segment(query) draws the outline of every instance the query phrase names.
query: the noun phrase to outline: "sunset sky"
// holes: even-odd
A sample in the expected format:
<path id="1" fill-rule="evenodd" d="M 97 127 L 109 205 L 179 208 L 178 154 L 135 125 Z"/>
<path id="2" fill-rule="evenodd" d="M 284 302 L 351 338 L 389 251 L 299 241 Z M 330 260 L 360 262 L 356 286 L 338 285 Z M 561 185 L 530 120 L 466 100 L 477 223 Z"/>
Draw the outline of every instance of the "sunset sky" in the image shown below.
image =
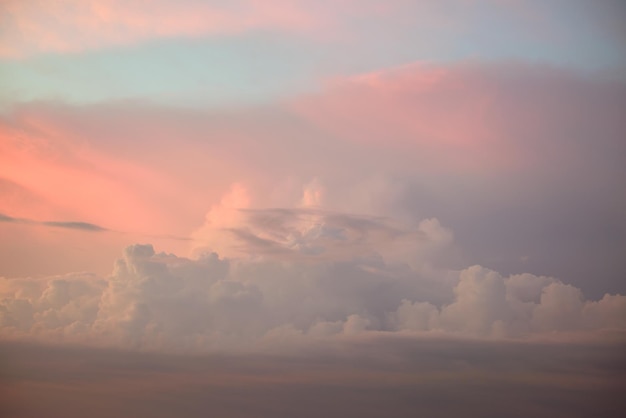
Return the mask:
<path id="1" fill-rule="evenodd" d="M 523 416 L 530 417 L 621 416 L 620 394 L 626 381 L 626 89 L 626 5 L 620 0 L 265 0 L 0 0 L 0 411 L 11 417 L 138 417 L 142 416 L 305 417 Z"/>

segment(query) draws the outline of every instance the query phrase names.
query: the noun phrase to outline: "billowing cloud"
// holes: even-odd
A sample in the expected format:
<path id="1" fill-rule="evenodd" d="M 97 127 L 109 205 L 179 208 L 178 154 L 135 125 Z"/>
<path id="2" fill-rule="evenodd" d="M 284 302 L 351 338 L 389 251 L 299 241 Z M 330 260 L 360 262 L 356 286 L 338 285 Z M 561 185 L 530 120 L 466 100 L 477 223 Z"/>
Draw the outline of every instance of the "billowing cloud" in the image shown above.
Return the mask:
<path id="1" fill-rule="evenodd" d="M 411 172 L 416 176 L 404 184 L 403 203 L 409 210 L 437 217 L 450 223 L 463 247 L 473 253 L 469 259 L 511 272 L 525 271 L 531 263 L 533 273 L 572 277 L 581 285 L 588 281 L 581 276 L 600 276 L 615 283 L 621 280 L 625 268 L 620 254 L 626 250 L 625 201 L 621 179 L 626 176 L 621 159 L 625 152 L 626 126 L 618 111 L 626 106 L 626 90 L 623 83 L 537 66 L 513 64 L 486 66 L 470 62 L 449 67 L 418 63 L 336 80 L 329 84 L 323 93 L 292 101 L 293 110 L 329 135 L 377 150 L 377 157 L 371 167 L 382 167 L 389 159 L 397 168 L 391 172 Z M 594 270 L 587 264 L 573 268 L 578 253 L 585 260 L 594 259 L 591 241 L 607 243 Z M 473 234 L 482 236 L 479 240 L 465 241 Z M 487 251 L 485 241 L 493 243 Z"/>
<path id="2" fill-rule="evenodd" d="M 596 301 L 587 299 L 579 289 L 553 278 L 525 274 L 505 276 L 479 265 L 458 271 L 432 264 L 432 251 L 446 251 L 438 241 L 443 230 L 436 220 L 428 220 L 415 230 L 388 227 L 378 221 L 345 215 L 304 211 L 316 216 L 315 232 L 297 233 L 293 228 L 304 214 L 300 211 L 272 210 L 263 212 L 243 213 L 242 225 L 256 226 L 246 234 L 236 233 L 233 238 L 246 246 L 246 257 L 221 258 L 218 254 L 207 252 L 195 259 L 182 258 L 172 254 L 156 253 L 151 245 L 134 245 L 127 248 L 110 276 L 102 278 L 81 274 L 35 279 L 1 279 L 3 334 L 8 337 L 175 351 L 201 351 L 241 347 L 277 347 L 311 340 L 367 333 L 434 333 L 485 338 L 525 338 L 556 333 L 588 333 L 603 330 L 626 331 L 626 295 L 607 295 Z M 411 247 L 414 242 L 420 244 L 406 252 L 388 252 L 389 248 Z M 341 256 L 336 246 L 344 244 L 351 248 Z M 285 240 L 283 234 L 295 234 L 296 241 Z M 285 252 L 295 252 L 298 256 L 284 257 Z M 322 257 L 328 248 L 330 257 Z"/>
<path id="3" fill-rule="evenodd" d="M 235 184 L 229 194 L 207 213 L 205 224 L 193 234 L 197 252 L 207 248 L 229 256 L 254 257 L 268 255 L 293 260 L 304 258 L 327 260 L 339 260 L 353 257 L 358 254 L 368 254 L 374 251 L 390 259 L 411 263 L 421 259 L 420 253 L 428 255 L 449 245 L 453 238 L 452 232 L 441 226 L 437 219 L 424 219 L 411 228 L 399 225 L 397 221 L 380 216 L 344 213 L 315 207 L 256 209 L 245 208 L 249 203 L 244 189 Z M 308 186 L 304 191 L 303 200 L 309 197 Z"/>
<path id="4" fill-rule="evenodd" d="M 615 406 L 623 390 L 626 335 L 626 194 L 624 190 L 626 143 L 626 83 L 607 73 L 623 65 L 621 5 L 589 7 L 576 0 L 567 5 L 495 0 L 474 1 L 280 0 L 84 1 L 0 0 L 0 64 L 7 76 L 0 111 L 0 416 L 127 416 L 316 416 L 328 400 L 327 416 L 375 416 L 622 416 Z"/>

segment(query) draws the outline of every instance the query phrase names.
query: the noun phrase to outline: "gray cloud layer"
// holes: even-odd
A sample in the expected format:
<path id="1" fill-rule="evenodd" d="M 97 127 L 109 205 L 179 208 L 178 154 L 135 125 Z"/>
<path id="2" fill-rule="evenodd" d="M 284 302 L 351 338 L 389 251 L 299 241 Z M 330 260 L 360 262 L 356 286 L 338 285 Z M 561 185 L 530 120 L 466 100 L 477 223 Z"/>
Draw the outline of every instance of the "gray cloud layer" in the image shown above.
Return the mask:
<path id="1" fill-rule="evenodd" d="M 2 343 L 0 349 L 0 414 L 23 418 L 65 418 L 92 417 L 204 417 L 208 416 L 237 417 L 337 417 L 446 417 L 461 416 L 487 418 L 513 417 L 564 418 L 599 416 L 609 418 L 622 416 L 625 406 L 622 396 L 625 366 L 622 343 L 544 343 L 496 342 L 456 339 L 420 339 L 378 336 L 374 338 L 350 337 L 329 346 L 308 348 L 300 353 L 287 356 L 247 355 L 174 356 L 162 354 Z"/>

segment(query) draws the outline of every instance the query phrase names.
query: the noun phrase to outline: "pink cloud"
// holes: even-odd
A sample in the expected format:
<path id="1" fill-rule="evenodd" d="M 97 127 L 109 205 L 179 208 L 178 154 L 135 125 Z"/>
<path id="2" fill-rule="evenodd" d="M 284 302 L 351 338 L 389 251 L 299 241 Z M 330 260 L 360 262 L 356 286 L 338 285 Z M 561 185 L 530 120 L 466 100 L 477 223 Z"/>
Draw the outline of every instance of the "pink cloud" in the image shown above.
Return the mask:
<path id="1" fill-rule="evenodd" d="M 495 92 L 469 72 L 462 69 L 437 67 L 417 64 L 400 68 L 336 80 L 330 84 L 324 94 L 297 101 L 293 105 L 297 112 L 329 132 L 362 144 L 410 149 L 419 148 L 420 160 L 436 160 L 438 164 L 455 165 L 463 167 L 481 165 L 486 161 L 494 162 L 497 156 L 501 163 L 510 164 L 515 156 L 506 141 L 499 141 L 491 124 L 497 105 Z"/>
<path id="2" fill-rule="evenodd" d="M 357 23 L 362 17 L 376 24 L 382 17 L 396 26 L 415 26 L 414 16 L 425 27 L 455 27 L 459 25 L 451 16 L 459 13 L 446 2 L 415 2 L 402 0 L 386 3 L 373 0 L 229 0 L 154 0 L 150 1 L 134 0 L 59 0 L 52 2 L 41 0 L 6 0 L 2 6 L 4 13 L 0 14 L 0 57 L 23 57 L 38 53 L 69 53 L 106 47 L 133 45 L 153 39 L 172 37 L 197 37 L 238 34 L 258 30 L 266 30 L 302 34 L 317 39 L 352 40 L 363 35 Z"/>
<path id="3" fill-rule="evenodd" d="M 124 228 L 128 222 L 134 226 L 158 224 L 176 234 L 190 233 L 200 225 L 207 210 L 226 194 L 233 183 L 241 182 L 259 205 L 294 205 L 303 199 L 302 187 L 314 181 L 301 203 L 326 204 L 345 210 L 374 206 L 381 200 L 369 197 L 376 188 L 382 195 L 400 193 L 391 184 L 362 176 L 400 172 L 404 177 L 437 175 L 438 194 L 446 192 L 442 181 L 462 175 L 466 182 L 496 175 L 499 179 L 521 173 L 557 181 L 553 161 L 560 159 L 558 170 L 565 177 L 583 163 L 594 163 L 611 146 L 615 147 L 626 127 L 616 110 L 623 108 L 623 86 L 599 81 L 591 81 L 548 69 L 517 66 L 478 67 L 470 64 L 444 67 L 415 64 L 336 80 L 320 92 L 295 99 L 283 106 L 209 111 L 173 109 L 147 105 L 118 104 L 78 107 L 50 104 L 20 105 L 0 126 L 2 131 L 0 176 L 23 188 L 25 194 L 54 202 L 59 208 L 84 207 L 78 200 L 73 205 L 71 196 L 81 196 L 89 221 L 111 228 Z M 134 221 L 135 207 L 162 213 Z M 10 215 L 43 218 L 51 213 L 37 213 L 33 203 L 33 212 L 17 213 L 4 208 Z M 108 204 L 106 195 L 121 197 L 122 206 Z M 593 176 L 608 176 L 612 173 L 595 170 Z M 79 212 L 61 212 L 57 214 L 74 215 Z M 599 138 L 592 144 L 587 138 Z"/>
<path id="4" fill-rule="evenodd" d="M 251 161 L 265 146 L 259 139 L 270 134 L 243 130 L 238 121 L 247 119 L 244 115 L 218 119 L 234 121 L 223 124 L 201 112 L 117 104 L 79 107 L 48 103 L 19 106 L 0 119 L 0 213 L 17 218 L 26 218 L 34 221 L 87 222 L 99 225 L 114 232 L 91 234 L 25 224 L 0 223 L 0 234 L 4 239 L 0 245 L 0 262 L 6 275 L 57 273 L 69 270 L 94 270 L 105 273 L 119 248 L 133 242 L 157 242 L 165 250 L 185 255 L 193 246 L 189 241 L 173 239 L 167 237 L 186 237 L 201 226 L 208 210 L 219 202 L 233 184 L 243 178 L 255 199 L 272 188 L 272 177 Z M 291 185 L 278 191 L 272 201 L 278 202 L 285 193 L 297 195 L 297 184 Z M 102 254 L 94 257 L 83 255 L 85 245 L 92 245 L 103 249 Z M 213 218 L 217 222 L 228 223 L 223 217 L 228 211 L 218 211 Z M 245 206 L 241 201 L 226 201 L 225 208 Z M 288 135 L 272 129 L 281 139 Z M 255 203 L 263 205 L 268 200 L 260 198 Z M 255 123 L 242 125 L 255 129 Z M 242 154 L 242 147 L 252 151 Z M 274 163 L 268 158 L 266 165 Z"/>
<path id="5" fill-rule="evenodd" d="M 155 38 L 182 36 L 194 37 L 215 34 L 231 34 L 257 29 L 268 29 L 300 31 L 309 27 L 319 18 L 303 9 L 302 4 L 284 1 L 262 2 L 255 0 L 243 0 L 232 2 L 208 2 L 195 0 L 180 2 L 168 0 L 142 1 L 99 0 L 95 1 L 63 0 L 52 2 L 37 0 L 16 1 L 10 0 L 3 4 L 4 11 L 0 23 L 3 28 L 0 39 L 0 56 L 18 57 L 40 52 L 72 52 L 109 46 L 133 44 Z"/>
<path id="6" fill-rule="evenodd" d="M 414 219 L 415 211 L 444 220 L 443 213 L 465 228 L 476 222 L 480 232 L 470 246 L 481 256 L 494 251 L 492 245 L 510 248 L 485 262 L 523 258 L 532 264 L 554 245 L 542 230 L 556 222 L 594 233 L 623 224 L 623 164 L 619 164 L 626 126 L 620 112 L 624 107 L 624 85 L 580 77 L 544 68 L 508 65 L 485 67 L 466 65 L 437 67 L 419 64 L 336 80 L 319 92 L 276 106 L 202 110 L 169 108 L 137 103 L 114 103 L 79 107 L 52 103 L 21 104 L 0 119 L 0 194 L 0 213 L 42 221 L 78 221 L 94 223 L 110 229 L 188 236 L 202 229 L 208 211 L 214 225 L 231 209 L 242 206 L 253 209 L 319 206 L 326 210 Z M 236 182 L 246 189 L 246 204 L 219 204 Z M 202 231 L 195 238 L 211 242 Z M 508 238 L 510 234 L 522 237 L 519 242 Z M 170 245 L 159 245 L 170 252 Z"/>
<path id="7" fill-rule="evenodd" d="M 48 220 L 75 219 L 105 225 L 109 228 L 123 230 L 154 230 L 155 225 L 164 224 L 165 219 L 159 211 L 149 210 L 149 202 L 164 191 L 173 189 L 172 182 L 164 176 L 146 167 L 123 158 L 96 151 L 77 135 L 59 123 L 54 124 L 31 113 L 17 116 L 19 126 L 12 126 L 8 123 L 0 123 L 0 178 L 12 185 L 16 195 L 26 197 L 11 201 L 3 201 L 0 210 L 17 216 Z M 36 203 L 44 200 L 44 205 Z M 48 219 L 51 215 L 58 219 Z M 29 195 L 37 197 L 28 199 Z"/>
<path id="8" fill-rule="evenodd" d="M 604 133 L 602 137 L 612 142 L 616 134 L 601 121 L 608 119 L 617 123 L 610 107 L 620 106 L 622 86 L 600 81 L 592 82 L 558 70 L 513 64 L 486 66 L 465 63 L 452 66 L 439 66 L 422 63 L 413 64 L 354 76 L 334 79 L 328 83 L 321 94 L 315 94 L 291 101 L 291 109 L 331 135 L 360 144 L 413 154 L 415 163 L 435 169 L 480 173 L 526 169 L 542 160 L 567 156 L 567 165 L 582 156 L 578 147 L 582 142 L 569 137 L 584 135 L 582 130 L 567 133 L 575 126 Z M 589 105 L 598 102 L 602 109 Z M 626 129 L 623 123 L 619 123 L 623 133 Z M 588 121 L 586 126 L 580 125 L 583 120 Z M 580 100 L 588 93 L 588 100 Z"/>

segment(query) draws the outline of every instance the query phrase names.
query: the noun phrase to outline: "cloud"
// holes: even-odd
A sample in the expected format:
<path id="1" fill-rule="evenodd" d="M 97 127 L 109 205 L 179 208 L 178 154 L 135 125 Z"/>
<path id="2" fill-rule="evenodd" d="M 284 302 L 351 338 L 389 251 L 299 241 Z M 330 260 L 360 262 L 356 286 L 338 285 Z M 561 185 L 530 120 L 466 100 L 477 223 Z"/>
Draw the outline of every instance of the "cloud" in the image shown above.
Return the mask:
<path id="1" fill-rule="evenodd" d="M 535 161 L 560 156 L 568 158 L 568 164 L 577 162 L 576 154 L 583 150 L 591 156 L 601 151 L 585 139 L 590 132 L 596 132 L 604 145 L 617 146 L 616 132 L 607 129 L 606 122 L 622 133 L 626 127 L 613 111 L 624 102 L 624 85 L 599 78 L 593 79 L 562 70 L 541 66 L 505 63 L 486 65 L 469 61 L 449 66 L 417 62 L 358 75 L 339 77 L 329 81 L 323 93 L 297 98 L 291 103 L 294 110 L 324 130 L 342 138 L 364 144 L 375 144 L 382 148 L 389 147 L 415 153 L 410 155 L 421 165 L 431 165 L 429 169 L 461 170 L 470 175 L 492 170 L 505 171 L 522 168 Z M 572 132 L 572 136 L 563 135 L 564 131 Z M 537 154 L 538 149 L 547 154 Z M 576 114 L 580 119 L 571 119 Z M 581 99 L 588 93 L 587 100 Z"/>
<path id="2" fill-rule="evenodd" d="M 284 232 L 251 223 L 252 216 L 238 209 L 305 208 L 350 214 L 353 223 L 355 214 L 399 220 L 417 230 L 421 221 L 434 218 L 454 232 L 455 247 L 445 254 L 447 266 L 458 269 L 477 263 L 506 275 L 523 272 L 560 278 L 581 289 L 591 299 L 601 299 L 605 292 L 624 294 L 625 204 L 622 189 L 625 124 L 620 112 L 626 103 L 624 84 L 538 66 L 515 64 L 486 65 L 470 64 L 435 66 L 419 63 L 336 80 L 321 91 L 277 105 L 222 109 L 179 109 L 142 103 L 111 103 L 78 107 L 54 102 L 16 105 L 2 117 L 0 176 L 17 187 L 1 187 L 0 212 L 35 219 L 82 219 L 120 231 L 135 231 L 145 234 L 119 243 L 114 251 L 155 234 L 195 238 L 186 245 L 153 241 L 158 248 L 184 256 L 194 255 L 191 249 L 204 246 L 226 257 L 249 250 L 287 253 L 312 256 L 321 248 L 342 248 L 342 242 L 333 230 L 335 221 L 324 215 L 325 228 L 306 230 L 304 218 L 313 226 L 320 214 L 300 212 L 298 220 L 280 220 Z M 222 202 L 232 191 L 233 184 L 240 185 L 239 202 Z M 73 266 L 51 272 L 73 271 Z"/>
<path id="3" fill-rule="evenodd" d="M 439 308 L 428 302 L 412 302 L 403 299 L 401 306 L 392 314 L 392 319 L 399 329 L 417 330 L 438 329 L 470 335 L 511 336 L 527 335 L 534 333 L 576 331 L 596 329 L 591 311 L 597 307 L 611 317 L 600 327 L 615 328 L 622 328 L 615 322 L 626 313 L 620 305 L 626 301 L 624 296 L 616 295 L 614 301 L 612 295 L 607 295 L 599 301 L 586 301 L 580 289 L 551 278 L 534 276 L 529 274 L 515 275 L 506 278 L 494 271 L 478 266 L 474 266 L 461 271 L 458 282 L 454 288 L 454 301 Z M 520 288 L 534 289 L 532 298 L 523 297 Z"/>
<path id="4" fill-rule="evenodd" d="M 0 213 L 0 221 L 5 222 L 16 222 L 19 221 L 15 218 L 10 217 L 6 215 Z"/>
<path id="5" fill-rule="evenodd" d="M 85 409 L 126 412 L 138 415 L 168 416 L 184 407 L 188 416 L 205 415 L 207 410 L 226 416 L 250 416 L 232 405 L 246 405 L 254 410 L 252 415 L 303 416 L 330 393 L 328 416 L 377 416 L 380 408 L 413 417 L 417 410 L 426 414 L 457 415 L 468 410 L 483 416 L 503 416 L 513 402 L 528 406 L 518 411 L 520 415 L 553 416 L 558 411 L 614 411 L 618 404 L 626 326 L 626 296 L 607 294 L 595 301 L 580 289 L 552 277 L 529 274 L 504 275 L 479 264 L 459 270 L 453 267 L 455 234 L 435 218 L 406 220 L 327 208 L 327 187 L 319 181 L 305 182 L 296 187 L 288 207 L 258 209 L 255 195 L 243 183 L 235 183 L 207 213 L 203 224 L 193 235 L 197 255 L 191 259 L 154 250 L 151 244 L 129 245 L 108 276 L 81 273 L 31 278 L 0 278 L 0 353 L 6 360 L 2 405 L 9 413 L 38 415 L 49 403 L 56 405 L 71 392 L 81 400 L 48 409 L 65 417 L 79 416 Z M 171 395 L 155 407 L 146 399 L 161 398 L 164 391 Z M 486 394 L 497 394 L 495 402 L 475 402 Z M 33 396 L 42 400 L 35 404 L 20 400 Z M 443 406 L 431 399 L 454 399 Z"/>
<path id="6" fill-rule="evenodd" d="M 30 219 L 22 218 L 16 218 L 0 213 L 0 222 L 18 223 L 33 224 L 37 225 L 53 227 L 86 231 L 93 232 L 97 232 L 108 231 L 108 229 L 102 227 L 95 224 L 85 222 L 69 221 L 62 222 L 58 221 L 35 221 Z"/>
<path id="7" fill-rule="evenodd" d="M 447 66 L 419 63 L 348 77 L 340 77 L 328 83 L 323 93 L 299 98 L 291 103 L 293 110 L 327 134 L 377 151 L 377 158 L 372 167 L 382 167 L 388 158 L 397 166 L 392 172 L 414 173 L 416 177 L 404 184 L 401 197 L 406 209 L 444 220 L 452 226 L 459 244 L 470 253 L 467 260 L 510 272 L 530 271 L 570 278 L 583 287 L 587 276 L 600 276 L 604 283 L 621 281 L 625 267 L 618 255 L 626 249 L 623 187 L 618 180 L 626 175 L 617 155 L 624 155 L 625 124 L 617 112 L 626 105 L 626 89 L 622 83 L 546 67 L 512 63 L 487 66 L 470 62 Z M 603 258 L 603 262 L 573 266 L 578 258 L 572 254 L 587 254 L 586 260 Z M 606 242 L 601 255 L 591 248 L 593 242 Z M 481 238 L 467 240 L 470 235 Z"/>
<path id="8" fill-rule="evenodd" d="M 391 259 L 403 258 L 408 263 L 421 252 L 427 255 L 429 246 L 433 251 L 447 246 L 452 240 L 452 232 L 441 226 L 437 219 L 427 219 L 410 228 L 401 226 L 390 219 L 378 216 L 351 214 L 316 208 L 244 209 L 236 207 L 230 209 L 231 213 L 225 213 L 223 207 L 213 208 L 207 215 L 207 222 L 194 235 L 197 247 L 196 251 L 207 248 L 228 255 L 243 257 L 254 257 L 266 255 L 281 256 L 288 260 L 307 258 L 330 260 L 348 259 L 356 255 L 375 251 Z M 303 196 L 307 196 L 306 189 Z"/>
<path id="9" fill-rule="evenodd" d="M 72 128 L 56 122 L 54 117 L 27 115 L 18 111 L 0 121 L 0 149 L 2 149 L 0 175 L 6 185 L 0 191 L 7 198 L 0 202 L 1 210 L 6 213 L 18 213 L 24 217 L 34 219 L 48 218 L 91 219 L 95 225 L 104 224 L 115 230 L 141 230 L 153 232 L 161 232 L 153 228 L 147 228 L 145 224 L 159 221 L 164 222 L 164 218 L 147 208 L 145 200 L 150 195 L 156 200 L 161 200 L 173 186 L 172 181 L 159 171 L 114 154 L 94 149 L 86 143 L 83 135 Z M 132 216 L 140 211 L 142 216 Z M 73 227 L 82 227 L 78 223 Z M 72 225 L 58 225 L 67 227 Z"/>
<path id="10" fill-rule="evenodd" d="M 43 225 L 62 228 L 75 229 L 89 231 L 106 231 L 107 229 L 94 224 L 83 222 L 64 222 L 48 221 L 43 223 Z"/>
<path id="11" fill-rule="evenodd" d="M 151 245 L 134 245 L 127 248 L 110 276 L 103 278 L 80 274 L 34 279 L 1 279 L 0 284 L 2 333 L 8 338 L 33 338 L 43 341 L 72 341 L 76 343 L 171 351 L 199 351 L 231 349 L 244 346 L 253 349 L 287 347 L 318 339 L 373 333 L 388 335 L 403 333 L 454 335 L 477 338 L 506 338 L 523 339 L 557 333 L 592 334 L 602 330 L 626 331 L 626 295 L 607 295 L 596 301 L 587 299 L 579 289 L 553 278 L 525 274 L 506 276 L 478 265 L 458 271 L 431 264 L 432 248 L 420 244 L 401 257 L 383 250 L 411 245 L 411 241 L 430 241 L 432 236 L 404 229 L 381 241 L 358 236 L 354 241 L 360 243 L 342 257 L 323 257 L 304 251 L 305 257 L 284 257 L 281 251 L 261 251 L 258 257 L 223 258 L 209 251 L 196 259 L 181 258 L 172 254 L 156 253 Z M 325 220 L 354 220 L 349 216 L 330 215 L 314 211 L 323 229 Z M 349 222 L 333 223 L 336 236 L 350 237 Z M 309 239 L 305 233 L 298 251 L 311 245 L 307 239 L 322 247 L 329 244 L 315 235 Z M 299 211 L 273 210 L 270 215 L 282 214 L 286 218 L 302 216 Z M 369 221 L 358 225 L 360 231 L 372 232 Z M 269 213 L 252 212 L 263 220 Z M 285 230 L 279 221 L 272 230 Z"/>
<path id="12" fill-rule="evenodd" d="M 18 57 L 43 52 L 75 52 L 87 49 L 133 44 L 164 37 L 196 37 L 210 35 L 236 34 L 249 31 L 266 29 L 292 32 L 307 29 L 316 21 L 317 17 L 306 11 L 301 4 L 281 1 L 269 3 L 244 0 L 232 2 L 188 0 L 182 3 L 168 0 L 151 1 L 148 11 L 144 2 L 111 0 L 93 1 L 61 0 L 51 3 L 38 0 L 18 1 L 9 0 L 3 3 L 2 25 L 3 29 L 0 44 L 0 54 L 9 57 Z"/>
<path id="13" fill-rule="evenodd" d="M 395 34 L 398 27 L 418 26 L 440 34 L 442 28 L 454 31 L 456 26 L 472 26 L 474 19 L 465 20 L 464 7 L 446 2 L 436 3 L 403 1 L 387 4 L 369 0 L 362 1 L 346 0 L 339 1 L 277 0 L 266 2 L 255 0 L 186 0 L 182 1 L 154 0 L 148 5 L 141 1 L 101 0 L 97 1 L 61 0 L 52 3 L 41 0 L 3 1 L 2 28 L 0 43 L 0 56 L 15 58 L 41 53 L 71 53 L 101 48 L 134 45 L 157 39 L 178 37 L 191 38 L 214 36 L 228 36 L 263 31 L 305 35 L 309 37 L 353 42 L 357 33 L 366 44 L 371 42 L 367 32 L 372 27 L 380 29 L 381 22 L 389 26 L 389 32 Z M 462 23 L 456 22 L 449 16 L 457 16 Z M 504 14 L 503 18 L 510 19 L 510 15 Z M 355 23 L 355 16 L 362 18 Z M 407 19 L 407 15 L 419 20 Z"/>

